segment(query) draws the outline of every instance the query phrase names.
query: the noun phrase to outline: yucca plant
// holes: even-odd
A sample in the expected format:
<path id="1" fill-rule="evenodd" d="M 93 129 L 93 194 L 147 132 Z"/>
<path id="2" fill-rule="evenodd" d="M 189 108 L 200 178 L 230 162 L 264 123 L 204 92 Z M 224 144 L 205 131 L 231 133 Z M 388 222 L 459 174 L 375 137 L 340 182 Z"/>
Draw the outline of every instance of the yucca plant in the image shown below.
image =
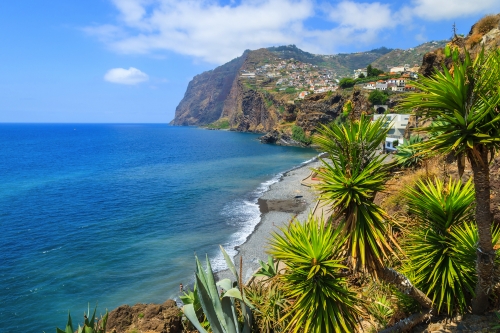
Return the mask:
<path id="1" fill-rule="evenodd" d="M 488 296 L 494 283 L 495 271 L 495 252 L 492 246 L 491 228 L 493 220 L 490 203 L 489 163 L 500 146 L 500 50 L 496 49 L 486 53 L 482 50 L 473 61 L 468 51 L 461 56 L 458 50 L 445 47 L 445 53 L 453 58 L 452 71 L 443 65 L 442 72 L 437 72 L 429 78 L 423 77 L 417 82 L 412 83 L 419 91 L 415 93 L 407 95 L 400 105 L 403 108 L 417 109 L 417 113 L 425 120 L 439 120 L 441 123 L 421 129 L 430 134 L 430 139 L 424 142 L 421 147 L 425 152 L 440 154 L 453 153 L 457 158 L 459 174 L 463 175 L 466 157 L 469 161 L 473 170 L 476 201 L 475 220 L 478 226 L 479 242 L 476 264 L 478 275 L 473 306 L 473 313 L 483 313 L 488 308 Z"/>
<path id="2" fill-rule="evenodd" d="M 423 162 L 425 158 L 425 154 L 421 150 L 418 145 L 424 141 L 419 135 L 411 136 L 409 140 L 404 139 L 402 144 L 397 147 L 397 151 L 394 156 L 397 164 L 404 168 L 415 168 L 420 166 Z"/>
<path id="3" fill-rule="evenodd" d="M 208 256 L 206 258 L 206 270 L 203 269 L 201 264 L 196 255 L 196 282 L 198 298 L 204 313 L 210 325 L 210 328 L 213 333 L 249 333 L 252 326 L 252 322 L 253 318 L 250 304 L 246 299 L 242 287 L 238 284 L 240 280 L 238 274 L 234 265 L 224 249 L 220 247 L 229 269 L 233 274 L 236 280 L 234 283 L 228 279 L 224 279 L 216 283 Z M 199 321 L 194 306 L 194 302 L 183 305 L 182 310 L 185 315 L 200 333 L 205 333 L 207 332 L 203 326 Z M 224 294 L 220 298 L 217 287 L 218 286 L 224 290 Z M 242 323 L 239 318 L 238 307 L 241 311 Z M 239 307 L 236 306 L 238 301 Z"/>
<path id="4" fill-rule="evenodd" d="M 394 314 L 394 311 L 392 307 L 390 299 L 385 295 L 381 294 L 374 298 L 372 302 L 368 306 L 368 311 L 382 327 L 387 325 L 389 321 Z"/>
<path id="5" fill-rule="evenodd" d="M 68 313 L 68 320 L 66 326 L 64 331 L 56 327 L 56 333 L 75 333 L 73 332 L 82 333 L 106 333 L 106 326 L 108 318 L 108 312 L 106 311 L 105 315 L 99 320 L 95 317 L 97 306 L 89 319 L 90 311 L 90 307 L 85 315 L 84 313 L 84 325 L 82 326 L 79 325 L 77 330 L 74 329 L 70 313 Z"/>
<path id="6" fill-rule="evenodd" d="M 330 162 L 322 159 L 322 168 L 315 170 L 321 180 L 317 187 L 320 192 L 320 199 L 331 205 L 333 211 L 332 220 L 337 222 L 340 235 L 345 239 L 342 249 L 346 251 L 348 265 L 354 271 L 366 272 L 379 279 L 391 284 L 417 301 L 424 310 L 400 324 L 399 328 L 406 330 L 428 317 L 433 302 L 423 292 L 414 286 L 406 276 L 386 265 L 392 259 L 397 259 L 400 248 L 392 234 L 391 219 L 383 209 L 374 203 L 376 193 L 383 190 L 390 175 L 389 171 L 392 165 L 384 162 L 385 156 L 376 152 L 384 141 L 389 129 L 385 117 L 374 121 L 362 114 L 359 120 L 351 120 L 343 125 L 332 123 L 319 129 L 314 141 L 328 154 Z"/>
<path id="7" fill-rule="evenodd" d="M 278 273 L 279 261 L 274 262 L 274 260 L 272 256 L 268 256 L 268 261 L 266 262 L 261 261 L 263 260 L 259 260 L 259 263 L 261 267 L 259 271 L 256 273 L 252 276 L 266 278 L 270 279 L 275 277 Z"/>
<path id="8" fill-rule="evenodd" d="M 331 224 L 325 225 L 310 215 L 304 223 L 294 219 L 287 227 L 281 228 L 281 233 L 273 233 L 270 242 L 270 252 L 276 259 L 280 260 L 286 265 L 286 269 L 279 277 L 284 294 L 291 302 L 288 313 L 282 319 L 288 321 L 286 332 L 313 332 L 317 333 L 330 332 L 353 332 L 358 323 L 359 310 L 357 306 L 358 301 L 355 292 L 351 291 L 343 274 L 347 267 L 343 265 L 342 244 L 346 239 L 340 235 L 339 230 L 334 230 Z"/>
<path id="9" fill-rule="evenodd" d="M 356 271 L 363 270 L 376 275 L 384 268 L 383 260 L 394 253 L 393 246 L 397 245 L 391 234 L 387 214 L 379 207 L 373 203 L 376 193 L 384 189 L 385 183 L 390 176 L 389 171 L 391 165 L 384 163 L 385 156 L 377 153 L 377 149 L 384 141 L 389 129 L 386 125 L 386 119 L 382 118 L 372 122 L 370 118 L 363 115 L 358 121 L 351 121 L 343 125 L 333 123 L 319 128 L 314 140 L 321 148 L 327 152 L 331 161 L 322 160 L 322 168 L 315 170 L 322 181 L 315 187 L 320 191 L 320 199 L 330 205 L 333 212 L 332 219 L 340 221 L 339 227 L 346 238 L 346 247 L 350 266 Z"/>
<path id="10" fill-rule="evenodd" d="M 405 251 L 408 257 L 405 267 L 405 271 L 412 276 L 412 281 L 432 299 L 438 312 L 443 311 L 450 315 L 455 311 L 461 313 L 465 312 L 474 292 L 474 288 L 477 278 L 474 266 L 478 239 L 477 228 L 474 223 L 474 191 L 471 179 L 465 185 L 458 181 L 450 179 L 447 184 L 437 178 L 432 181 L 418 181 L 415 188 L 408 188 L 404 191 L 404 195 L 408 201 L 409 213 L 420 223 L 409 234 L 404 245 Z M 498 241 L 498 230 L 494 230 L 494 243 Z"/>
<path id="11" fill-rule="evenodd" d="M 284 294 L 279 283 L 266 283 L 259 282 L 251 284 L 250 286 L 245 288 L 245 293 L 249 301 L 255 308 L 253 312 L 255 321 L 258 328 L 258 332 L 267 333 L 271 333 L 286 332 L 287 320 L 282 320 L 285 314 L 287 309 L 290 305 Z"/>

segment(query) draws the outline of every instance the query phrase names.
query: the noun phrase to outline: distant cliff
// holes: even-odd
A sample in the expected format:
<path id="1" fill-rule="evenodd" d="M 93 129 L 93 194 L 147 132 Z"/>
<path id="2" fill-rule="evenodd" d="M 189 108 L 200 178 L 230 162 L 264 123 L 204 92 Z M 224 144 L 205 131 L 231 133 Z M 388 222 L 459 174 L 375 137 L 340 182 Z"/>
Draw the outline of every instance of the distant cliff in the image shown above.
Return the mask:
<path id="1" fill-rule="evenodd" d="M 211 123 L 219 119 L 222 115 L 225 103 L 233 85 L 237 78 L 238 73 L 248 54 L 247 50 L 242 56 L 214 69 L 195 76 L 189 84 L 185 93 L 184 97 L 176 108 L 175 117 L 171 124 L 178 125 L 203 125 Z"/>
<path id="2" fill-rule="evenodd" d="M 372 112 L 370 105 L 366 100 L 367 92 L 337 90 L 337 80 L 356 69 L 365 67 L 376 60 L 391 54 L 391 49 L 383 48 L 352 54 L 324 55 L 315 55 L 301 50 L 293 45 L 243 52 L 242 56 L 214 69 L 195 76 L 188 86 L 184 97 L 176 109 L 173 125 L 192 125 L 203 126 L 208 125 L 212 128 L 217 128 L 218 124 L 235 131 L 249 132 L 270 133 L 269 142 L 283 142 L 279 138 L 290 136 L 294 127 L 301 127 L 307 137 L 311 135 L 319 123 L 327 123 L 336 119 L 342 111 L 344 103 L 348 100 L 355 102 L 355 113 Z M 404 61 L 404 57 L 398 57 L 396 61 Z M 311 91 L 315 93 L 308 96 Z"/>

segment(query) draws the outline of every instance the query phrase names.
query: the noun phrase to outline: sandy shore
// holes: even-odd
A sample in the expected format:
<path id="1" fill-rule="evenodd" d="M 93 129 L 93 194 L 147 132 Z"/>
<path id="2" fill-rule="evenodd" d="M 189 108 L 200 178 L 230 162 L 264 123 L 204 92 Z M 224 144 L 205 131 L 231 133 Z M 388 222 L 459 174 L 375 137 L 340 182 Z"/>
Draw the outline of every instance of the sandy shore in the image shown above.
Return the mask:
<path id="1" fill-rule="evenodd" d="M 320 165 L 321 161 L 314 161 L 299 168 L 290 171 L 284 174 L 280 181 L 270 186 L 269 190 L 263 194 L 259 200 L 259 204 L 261 212 L 261 220 L 253 232 L 247 239 L 245 243 L 237 247 L 238 253 L 233 259 L 238 269 L 241 256 L 243 259 L 243 281 L 248 281 L 259 267 L 259 259 L 265 261 L 267 260 L 268 241 L 272 232 L 277 231 L 279 227 L 288 224 L 291 219 L 296 215 L 299 220 L 304 220 L 308 217 L 309 212 L 313 210 L 317 200 L 317 194 L 309 187 L 301 185 L 301 181 L 309 175 L 312 168 L 316 168 Z M 232 274 L 228 271 L 222 271 L 217 274 L 219 279 L 226 278 L 233 278 Z"/>

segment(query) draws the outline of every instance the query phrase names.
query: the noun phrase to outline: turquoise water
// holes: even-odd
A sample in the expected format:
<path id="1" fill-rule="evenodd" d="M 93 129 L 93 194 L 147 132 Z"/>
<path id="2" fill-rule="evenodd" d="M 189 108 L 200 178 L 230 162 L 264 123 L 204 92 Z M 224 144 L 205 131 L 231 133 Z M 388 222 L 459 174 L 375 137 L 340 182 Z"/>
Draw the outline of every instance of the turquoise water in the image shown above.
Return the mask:
<path id="1" fill-rule="evenodd" d="M 233 247 L 244 242 L 260 219 L 256 200 L 280 174 L 315 156 L 314 150 L 259 144 L 258 135 L 161 125 L 0 124 L 0 317 L 0 332 L 51 332 L 65 325 L 67 311 L 71 310 L 77 321 L 90 302 L 91 307 L 98 303 L 98 310 L 112 309 L 122 304 L 161 302 L 176 295 L 179 283 L 188 284 L 193 281 L 194 253 L 210 256 L 216 269 L 224 266 L 217 246 L 221 244 L 234 254 Z"/>

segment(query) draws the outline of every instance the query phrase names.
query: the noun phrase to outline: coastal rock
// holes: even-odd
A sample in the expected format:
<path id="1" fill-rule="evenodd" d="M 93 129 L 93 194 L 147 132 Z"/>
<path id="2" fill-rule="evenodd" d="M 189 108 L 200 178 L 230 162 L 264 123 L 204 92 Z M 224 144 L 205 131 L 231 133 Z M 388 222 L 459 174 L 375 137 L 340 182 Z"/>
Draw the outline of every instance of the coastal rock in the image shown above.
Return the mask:
<path id="1" fill-rule="evenodd" d="M 108 332 L 125 333 L 135 329 L 143 332 L 168 333 L 181 333 L 183 328 L 181 320 L 182 318 L 181 312 L 174 300 L 168 300 L 162 304 L 137 304 L 132 307 L 128 305 L 123 305 L 114 310 L 109 313 L 107 328 Z"/>
<path id="2" fill-rule="evenodd" d="M 280 137 L 280 133 L 276 130 L 272 130 L 274 131 L 269 132 L 263 136 L 259 137 L 259 141 L 262 143 L 269 144 L 274 144 L 278 141 Z"/>

